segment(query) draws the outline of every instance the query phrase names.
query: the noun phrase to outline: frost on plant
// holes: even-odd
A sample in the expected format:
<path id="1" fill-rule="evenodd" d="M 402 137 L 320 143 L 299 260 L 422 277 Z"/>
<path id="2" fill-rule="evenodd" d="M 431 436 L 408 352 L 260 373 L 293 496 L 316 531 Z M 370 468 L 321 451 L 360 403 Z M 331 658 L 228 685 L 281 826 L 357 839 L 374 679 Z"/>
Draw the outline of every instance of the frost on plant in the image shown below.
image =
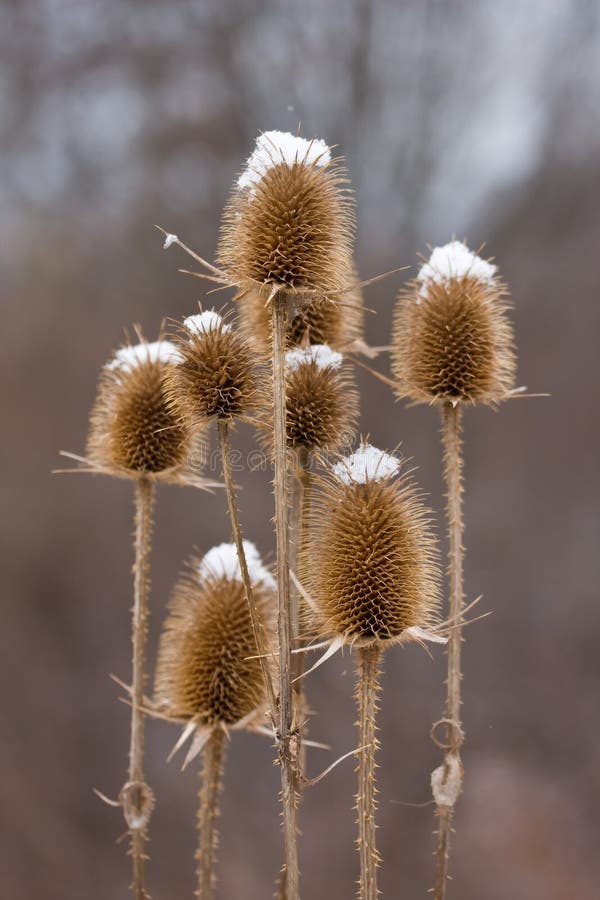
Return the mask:
<path id="1" fill-rule="evenodd" d="M 222 578 L 242 582 L 242 576 L 235 543 L 223 543 L 214 547 L 205 554 L 199 566 L 199 576 L 203 578 L 210 577 L 218 579 Z M 244 553 L 251 581 L 254 586 L 261 586 L 267 589 L 274 589 L 276 585 L 273 576 L 263 564 L 259 553 L 256 547 L 251 541 L 243 540 Z"/>
<path id="2" fill-rule="evenodd" d="M 330 149 L 325 142 L 319 139 L 309 140 L 295 136 L 290 133 L 277 131 L 268 131 L 262 133 L 257 139 L 255 148 L 238 180 L 238 187 L 242 189 L 255 187 L 268 169 L 282 163 L 290 165 L 297 163 L 307 165 L 324 166 L 331 161 Z"/>
<path id="3" fill-rule="evenodd" d="M 318 369 L 322 370 L 328 368 L 338 369 L 342 362 L 342 355 L 335 351 L 325 344 L 315 344 L 305 348 L 296 348 L 286 353 L 286 365 L 289 370 L 296 370 L 301 366 L 314 362 Z"/>
<path id="4" fill-rule="evenodd" d="M 224 324 L 222 318 L 213 308 L 188 317 L 184 319 L 183 324 L 184 328 L 192 334 L 200 335 L 205 334 L 212 330 L 230 331 L 230 325 Z"/>
<path id="5" fill-rule="evenodd" d="M 355 483 L 364 484 L 369 481 L 381 481 L 397 473 L 400 467 L 400 460 L 369 444 L 364 444 L 356 452 L 342 460 L 333 466 L 333 471 L 336 477 L 345 484 Z"/>
<path id="6" fill-rule="evenodd" d="M 148 343 L 144 342 L 136 345 L 125 345 L 116 351 L 112 360 L 107 364 L 107 368 L 112 370 L 119 369 L 130 372 L 139 365 L 147 362 L 176 363 L 180 360 L 180 353 L 172 342 L 164 340 Z"/>

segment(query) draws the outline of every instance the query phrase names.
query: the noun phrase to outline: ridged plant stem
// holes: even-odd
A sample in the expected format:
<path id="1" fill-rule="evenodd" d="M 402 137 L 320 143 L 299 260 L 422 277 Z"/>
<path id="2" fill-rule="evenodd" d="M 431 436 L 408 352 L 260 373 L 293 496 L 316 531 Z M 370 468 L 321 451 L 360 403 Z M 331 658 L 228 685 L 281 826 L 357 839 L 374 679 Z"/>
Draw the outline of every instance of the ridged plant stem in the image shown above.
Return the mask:
<path id="1" fill-rule="evenodd" d="M 149 569 L 154 491 L 152 482 L 142 477 L 136 481 L 135 500 L 135 531 L 134 602 L 132 614 L 132 638 L 133 660 L 131 717 L 128 782 L 121 791 L 120 800 L 129 830 L 133 871 L 132 892 L 137 900 L 148 900 L 149 896 L 144 886 L 144 867 L 146 858 L 144 847 L 147 836 L 147 828 L 154 801 L 152 791 L 145 782 L 143 773 L 144 719 L 143 705 L 145 674 L 145 657 L 148 622 Z"/>
<path id="2" fill-rule="evenodd" d="M 231 463 L 231 447 L 229 433 L 229 425 L 226 419 L 219 419 L 217 424 L 219 437 L 222 462 L 223 475 L 226 491 L 229 515 L 248 604 L 252 628 L 271 712 L 272 722 L 276 722 L 277 708 L 276 697 L 266 654 L 267 649 L 263 636 L 262 624 L 257 611 L 250 577 L 243 545 L 243 540 Z"/>
<path id="3" fill-rule="evenodd" d="M 359 900 L 377 900 L 378 895 L 377 880 L 377 870 L 379 863 L 379 857 L 376 846 L 376 791 L 375 759 L 378 742 L 376 736 L 376 714 L 378 707 L 378 701 L 381 651 L 378 644 L 357 649 L 357 674 L 356 695 L 358 708 L 359 744 L 360 750 L 358 772 L 359 779 L 356 803 L 358 818 L 358 847 L 360 863 Z"/>
<path id="4" fill-rule="evenodd" d="M 217 725 L 213 730 L 210 738 L 204 748 L 199 795 L 198 827 L 199 833 L 199 844 L 196 857 L 198 865 L 197 870 L 198 883 L 195 895 L 199 900 L 212 900 L 216 885 L 215 866 L 218 843 L 217 819 L 219 815 L 219 799 L 222 788 L 225 750 L 225 731 Z"/>
<path id="5" fill-rule="evenodd" d="M 278 746 L 282 788 L 282 803 L 286 896 L 287 900 L 299 900 L 299 877 L 297 847 L 297 813 L 296 809 L 297 791 L 297 750 L 295 737 L 293 733 L 294 717 L 291 681 L 291 646 L 292 632 L 289 571 L 290 557 L 288 518 L 288 468 L 287 463 L 285 343 L 288 313 L 286 292 L 281 289 L 271 298 L 273 335 L 274 451 L 275 474 L 274 481 L 277 564 L 279 677 Z"/>
<path id="6" fill-rule="evenodd" d="M 443 764 L 432 776 L 432 784 L 438 820 L 434 900 L 444 900 L 448 876 L 449 854 L 454 806 L 460 792 L 462 780 L 462 767 L 460 757 L 463 734 L 460 718 L 461 712 L 461 678 L 462 615 L 464 603 L 463 572 L 464 555 L 463 538 L 464 528 L 462 504 L 463 490 L 463 453 L 461 420 L 462 414 L 461 407 L 446 403 L 442 411 L 442 433 L 449 547 L 448 568 L 450 597 L 449 608 L 449 618 L 451 625 L 447 656 L 447 692 L 445 718 L 441 723 L 446 727 L 445 756 Z"/>

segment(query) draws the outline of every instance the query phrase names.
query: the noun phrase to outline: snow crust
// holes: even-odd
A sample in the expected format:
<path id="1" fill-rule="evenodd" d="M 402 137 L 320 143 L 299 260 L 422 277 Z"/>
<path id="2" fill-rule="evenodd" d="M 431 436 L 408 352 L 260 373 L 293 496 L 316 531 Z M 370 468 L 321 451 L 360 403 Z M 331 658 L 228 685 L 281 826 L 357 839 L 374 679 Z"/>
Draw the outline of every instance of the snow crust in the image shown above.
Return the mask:
<path id="1" fill-rule="evenodd" d="M 232 543 L 223 543 L 214 547 L 205 554 L 199 566 L 198 573 L 200 577 L 225 578 L 241 582 L 243 581 L 237 553 L 236 545 Z M 243 544 L 248 570 L 252 584 L 261 587 L 274 590 L 276 586 L 275 578 L 263 564 L 256 546 L 251 542 L 244 539 Z"/>
<path id="2" fill-rule="evenodd" d="M 178 243 L 179 240 L 177 235 L 169 233 L 165 237 L 163 245 L 163 249 L 167 249 L 175 243 Z"/>
<path id="3" fill-rule="evenodd" d="M 296 370 L 301 366 L 309 363 L 314 362 L 319 369 L 331 368 L 336 369 L 340 367 L 342 362 L 342 355 L 335 351 L 325 344 L 315 344 L 305 348 L 296 348 L 286 353 L 286 365 L 289 370 Z"/>
<path id="4" fill-rule="evenodd" d="M 397 473 L 400 468 L 400 460 L 370 444 L 365 444 L 356 451 L 333 466 L 333 472 L 338 479 L 346 484 L 356 483 L 364 484 L 368 481 L 381 481 Z"/>
<path id="5" fill-rule="evenodd" d="M 443 246 L 434 248 L 428 261 L 421 268 L 416 278 L 423 283 L 419 292 L 422 296 L 426 294 L 427 284 L 431 282 L 440 283 L 447 282 L 454 278 L 461 278 L 467 275 L 483 283 L 492 284 L 497 270 L 497 266 L 481 258 L 471 251 L 463 242 L 455 240 Z"/>
<path id="6" fill-rule="evenodd" d="M 262 132 L 257 139 L 255 148 L 238 180 L 239 189 L 248 188 L 253 189 L 260 181 L 268 169 L 284 162 L 288 164 L 301 163 L 308 166 L 313 165 L 320 167 L 328 164 L 331 160 L 331 150 L 324 141 L 317 139 L 311 141 L 295 136 L 288 132 L 274 131 Z"/>
<path id="7" fill-rule="evenodd" d="M 130 372 L 137 366 L 145 362 L 178 363 L 181 358 L 179 351 L 172 342 L 164 340 L 148 343 L 142 343 L 135 345 L 126 345 L 118 349 L 106 367 L 112 370 L 120 369 Z"/>
<path id="8" fill-rule="evenodd" d="M 229 331 L 231 326 L 227 324 L 223 324 L 223 319 L 213 308 L 188 317 L 184 319 L 183 324 L 184 328 L 190 333 L 198 335 L 205 334 L 212 330 L 216 330 L 220 328 L 223 331 Z"/>

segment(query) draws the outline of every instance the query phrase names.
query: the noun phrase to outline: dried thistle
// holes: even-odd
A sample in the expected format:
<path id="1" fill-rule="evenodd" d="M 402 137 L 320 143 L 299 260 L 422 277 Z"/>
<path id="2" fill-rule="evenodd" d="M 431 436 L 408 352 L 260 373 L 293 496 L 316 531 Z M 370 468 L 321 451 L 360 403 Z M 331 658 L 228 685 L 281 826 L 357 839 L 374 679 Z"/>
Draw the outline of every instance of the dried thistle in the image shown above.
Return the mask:
<path id="1" fill-rule="evenodd" d="M 454 241 L 444 247 L 436 248 L 415 279 L 400 293 L 395 319 L 392 344 L 392 370 L 398 396 L 429 403 L 481 403 L 492 405 L 506 398 L 514 384 L 516 365 L 512 327 L 507 315 L 510 305 L 505 285 L 497 278 L 495 266 L 470 252 L 464 243 Z"/>
<path id="2" fill-rule="evenodd" d="M 359 786 L 356 800 L 360 867 L 359 896 L 362 900 L 377 900 L 377 870 L 380 860 L 375 843 L 376 783 L 375 779 L 377 742 L 375 718 L 378 704 L 381 653 L 388 644 L 439 639 L 436 629 L 439 594 L 436 545 L 429 526 L 429 515 L 409 477 L 398 475 L 400 460 L 367 444 L 334 466 L 332 476 L 323 480 L 313 511 L 308 548 L 301 570 L 305 596 L 310 605 L 309 613 L 315 635 L 330 641 L 322 661 L 346 643 L 358 649 L 356 693 L 359 719 Z"/>
<path id="3" fill-rule="evenodd" d="M 241 289 L 259 290 L 267 297 L 273 287 L 296 292 L 333 294 L 347 290 L 352 257 L 353 215 L 346 179 L 339 160 L 332 160 L 329 147 L 320 140 L 307 141 L 279 131 L 262 133 L 257 140 L 256 147 L 236 185 L 224 215 L 217 260 L 232 281 Z"/>
<path id="4" fill-rule="evenodd" d="M 98 471 L 120 477 L 144 477 L 154 481 L 179 481 L 194 480 L 190 461 L 192 457 L 196 462 L 198 454 L 193 452 L 197 447 L 198 437 L 194 440 L 189 430 L 173 412 L 168 404 L 165 390 L 166 378 L 179 358 L 177 348 L 170 342 L 162 339 L 153 343 L 142 341 L 139 345 L 121 347 L 102 370 L 96 402 L 91 413 L 86 462 Z"/>
<path id="5" fill-rule="evenodd" d="M 266 695 L 261 667 L 255 653 L 255 640 L 236 545 L 222 544 L 209 551 L 201 560 L 193 559 L 174 590 L 160 643 L 155 685 L 155 707 L 158 713 L 185 726 L 175 751 L 191 736 L 192 740 L 184 767 L 202 750 L 204 758 L 201 780 L 198 821 L 199 833 L 197 899 L 208 900 L 214 896 L 215 878 L 214 868 L 218 838 L 216 824 L 223 775 L 224 741 L 230 730 L 260 728 L 264 719 Z M 274 579 L 262 564 L 254 544 L 243 542 L 255 600 L 268 646 L 271 647 L 274 627 Z"/>
<path id="6" fill-rule="evenodd" d="M 173 411 L 192 428 L 202 427 L 209 419 L 214 418 L 229 420 L 245 416 L 256 403 L 257 389 L 255 367 L 256 360 L 248 343 L 235 331 L 230 323 L 213 310 L 208 310 L 186 318 L 178 335 L 177 346 L 179 357 L 176 365 L 172 366 L 166 380 L 167 392 Z"/>
<path id="7" fill-rule="evenodd" d="M 343 365 L 342 355 L 326 345 L 313 345 L 294 349 L 286 353 L 286 430 L 288 447 L 296 451 L 317 452 L 325 453 L 338 451 L 349 442 L 353 434 L 358 413 L 358 397 L 351 371 Z M 266 414 L 261 423 L 261 434 L 266 444 L 272 446 L 272 414 Z"/>

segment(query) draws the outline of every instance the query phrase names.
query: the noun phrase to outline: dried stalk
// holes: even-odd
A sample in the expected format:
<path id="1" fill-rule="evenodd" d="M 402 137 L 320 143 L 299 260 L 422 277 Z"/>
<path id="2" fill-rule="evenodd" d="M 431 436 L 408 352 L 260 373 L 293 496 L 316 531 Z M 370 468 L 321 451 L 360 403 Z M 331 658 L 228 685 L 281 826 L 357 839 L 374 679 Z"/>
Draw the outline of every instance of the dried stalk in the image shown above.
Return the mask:
<path id="1" fill-rule="evenodd" d="M 129 780 L 121 790 L 120 801 L 129 830 L 133 872 L 132 890 L 136 900 L 148 900 L 149 896 L 144 887 L 144 866 L 146 858 L 144 847 L 147 836 L 147 828 L 154 801 L 152 791 L 144 781 L 143 768 L 144 723 L 143 702 L 145 674 L 145 651 L 147 631 L 149 584 L 149 561 L 152 525 L 153 485 L 147 478 L 139 477 L 136 482 L 135 505 L 135 551 L 134 578 L 134 603 L 132 617 L 133 662 L 131 720 L 129 762 Z"/>
<path id="2" fill-rule="evenodd" d="M 277 703 L 267 657 L 267 649 L 263 638 L 262 625 L 257 611 L 250 577 L 243 545 L 243 539 L 236 498 L 231 463 L 231 447 L 229 435 L 229 425 L 226 419 L 220 418 L 217 423 L 221 453 L 223 474 L 226 490 L 229 515 L 248 604 L 252 628 L 269 703 L 272 721 L 275 722 Z"/>
<path id="3" fill-rule="evenodd" d="M 218 845 L 218 834 L 216 823 L 219 813 L 218 803 L 222 787 L 225 750 L 225 731 L 219 726 L 215 726 L 203 752 L 203 764 L 199 794 L 198 828 L 199 832 L 199 844 L 196 856 L 198 864 L 197 870 L 198 884 L 195 896 L 200 900 L 212 900 L 216 883 L 215 869 L 216 853 Z"/>
<path id="4" fill-rule="evenodd" d="M 282 809 L 285 867 L 286 900 L 299 900 L 299 877 L 297 851 L 296 799 L 297 795 L 297 752 L 295 735 L 291 681 L 291 640 L 292 634 L 289 569 L 288 488 L 286 421 L 285 341 L 288 312 L 286 291 L 280 290 L 271 298 L 273 333 L 274 452 L 275 472 L 274 482 L 277 561 L 278 625 L 279 663 L 279 696 L 278 747 L 282 786 Z"/>
<path id="5" fill-rule="evenodd" d="M 448 875 L 450 837 L 454 806 L 461 790 L 462 768 L 460 757 L 460 748 L 463 741 L 463 733 L 460 718 L 461 696 L 461 655 L 462 633 L 461 620 L 464 602 L 463 583 L 463 567 L 464 557 L 463 536 L 464 528 L 462 506 L 463 484 L 463 457 L 461 415 L 461 407 L 446 403 L 442 412 L 442 437 L 444 453 L 444 475 L 446 490 L 449 546 L 448 569 L 450 588 L 449 620 L 454 623 L 449 636 L 447 659 L 447 693 L 445 717 L 439 724 L 446 727 L 448 737 L 444 745 L 445 753 L 444 763 L 432 773 L 432 785 L 438 821 L 434 896 L 434 900 L 444 900 Z"/>
<path id="6" fill-rule="evenodd" d="M 292 503 L 292 536 L 290 548 L 290 568 L 294 573 L 298 573 L 299 563 L 306 541 L 310 503 L 311 474 L 310 465 L 310 453 L 303 447 L 298 450 L 297 461 L 294 473 Z M 299 594 L 295 586 L 291 586 L 290 600 L 291 604 L 291 630 L 293 647 L 298 646 L 300 635 Z M 293 677 L 297 677 L 302 672 L 302 654 L 297 654 L 292 661 L 293 669 Z"/>
<path id="7" fill-rule="evenodd" d="M 379 683 L 381 651 L 378 644 L 358 649 L 356 693 L 359 717 L 359 742 L 360 752 L 358 772 L 359 782 L 356 803 L 359 830 L 358 845 L 360 864 L 360 875 L 358 897 L 362 900 L 377 900 L 378 895 L 377 880 L 377 870 L 380 860 L 376 846 L 376 826 L 375 821 L 376 803 L 375 756 L 378 745 L 376 734 L 376 714 L 378 707 L 377 699 L 380 687 Z"/>

